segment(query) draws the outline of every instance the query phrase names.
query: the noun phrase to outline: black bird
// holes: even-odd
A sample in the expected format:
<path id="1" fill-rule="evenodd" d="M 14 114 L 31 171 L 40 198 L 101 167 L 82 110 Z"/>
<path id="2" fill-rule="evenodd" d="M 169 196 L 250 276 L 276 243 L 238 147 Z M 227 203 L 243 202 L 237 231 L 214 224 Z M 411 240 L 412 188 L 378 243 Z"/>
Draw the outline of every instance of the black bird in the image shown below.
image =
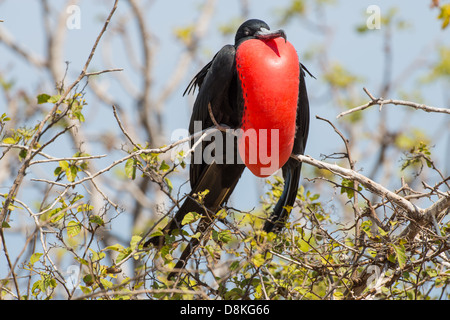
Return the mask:
<path id="1" fill-rule="evenodd" d="M 283 30 L 270 31 L 269 27 L 264 21 L 252 19 L 243 23 L 237 30 L 234 45 L 225 45 L 206 66 L 202 68 L 189 84 L 184 94 L 193 92 L 197 86 L 199 91 L 194 104 L 189 129 L 191 136 L 199 131 L 220 124 L 220 136 L 215 134 L 213 139 L 201 141 L 194 152 L 190 166 L 190 183 L 192 190 L 174 217 L 162 231 L 163 235 L 155 236 L 148 240 L 143 246 L 154 245 L 160 248 L 164 243 L 166 234 L 170 234 L 173 230 L 180 229 L 183 218 L 188 212 L 198 212 L 204 216 L 198 224 L 197 231 L 203 232 L 213 224 L 215 214 L 229 198 L 246 166 L 256 175 L 263 177 L 271 174 L 281 167 L 284 180 L 284 190 L 269 219 L 265 222 L 263 230 L 267 232 L 280 232 L 295 201 L 300 177 L 301 163 L 289 156 L 304 153 L 309 129 L 309 106 L 305 81 L 305 71 L 312 75 L 299 61 L 296 51 L 288 41 Z M 199 241 L 193 237 L 177 263 L 176 269 L 183 268 Z M 205 190 L 209 190 L 200 204 L 195 197 Z M 232 130 L 222 130 L 226 127 L 239 130 L 240 136 L 233 135 Z M 210 161 L 205 160 L 205 151 L 211 154 Z"/>

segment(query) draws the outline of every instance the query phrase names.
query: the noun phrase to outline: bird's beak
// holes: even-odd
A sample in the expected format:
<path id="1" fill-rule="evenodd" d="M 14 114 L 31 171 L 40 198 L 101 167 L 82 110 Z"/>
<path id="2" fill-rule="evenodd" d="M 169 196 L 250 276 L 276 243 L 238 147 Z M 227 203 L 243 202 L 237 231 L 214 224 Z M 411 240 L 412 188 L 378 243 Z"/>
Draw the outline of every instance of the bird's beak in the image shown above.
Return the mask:
<path id="1" fill-rule="evenodd" d="M 285 39 L 285 43 L 287 41 L 287 37 L 283 29 L 272 31 L 265 28 L 261 28 L 261 29 L 254 34 L 254 35 L 257 39 L 266 40 L 274 39 L 280 37 L 281 37 Z"/>

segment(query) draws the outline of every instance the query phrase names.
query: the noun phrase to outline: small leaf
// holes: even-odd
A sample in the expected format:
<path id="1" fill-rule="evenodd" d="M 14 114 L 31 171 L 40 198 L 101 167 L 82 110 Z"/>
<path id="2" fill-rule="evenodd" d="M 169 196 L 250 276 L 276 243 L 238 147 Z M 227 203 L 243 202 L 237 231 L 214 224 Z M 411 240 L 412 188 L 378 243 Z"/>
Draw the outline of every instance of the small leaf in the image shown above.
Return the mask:
<path id="1" fill-rule="evenodd" d="M 190 212 L 186 214 L 181 223 L 183 225 L 189 224 L 196 221 L 201 218 L 203 216 L 195 212 Z"/>
<path id="2" fill-rule="evenodd" d="M 223 242 L 223 243 L 227 243 L 231 241 L 232 239 L 232 235 L 230 230 L 223 230 L 225 231 L 221 231 L 218 236 L 219 236 L 219 240 Z"/>
<path id="3" fill-rule="evenodd" d="M 120 262 L 129 256 L 132 250 L 131 248 L 126 248 L 119 253 L 116 259 L 116 263 L 119 263 Z"/>
<path id="4" fill-rule="evenodd" d="M 119 244 L 117 244 L 109 246 L 102 250 L 111 250 L 115 251 L 120 252 L 124 251 L 124 247 L 123 246 Z"/>
<path id="5" fill-rule="evenodd" d="M 77 212 L 89 212 L 93 210 L 95 208 L 91 205 L 87 204 L 82 204 L 77 207 Z M 92 218 L 95 219 L 94 215 Z M 98 217 L 102 221 L 100 217 L 96 216 Z M 97 221 L 99 221 L 98 219 Z"/>
<path id="6" fill-rule="evenodd" d="M 439 15 L 438 18 L 438 19 L 442 19 L 442 29 L 444 29 L 449 25 L 450 21 L 450 4 L 443 4 L 441 8 L 439 9 L 441 10 Z"/>
<path id="7" fill-rule="evenodd" d="M 69 165 L 67 161 L 59 161 L 59 165 L 63 171 L 66 171 L 68 169 Z"/>
<path id="8" fill-rule="evenodd" d="M 394 244 L 393 247 L 395 251 L 396 255 L 396 259 L 398 263 L 400 268 L 403 269 L 405 265 L 407 258 L 406 254 L 406 250 L 402 242 L 398 244 Z"/>
<path id="9" fill-rule="evenodd" d="M 160 231 L 157 231 L 151 234 L 150 237 L 150 238 L 158 236 L 164 236 L 164 233 L 163 232 L 159 230 Z"/>
<path id="10" fill-rule="evenodd" d="M 57 208 L 50 211 L 47 218 L 45 219 L 50 219 L 50 222 L 55 223 L 64 217 L 65 215 L 64 211 L 61 213 L 60 213 L 62 209 L 61 208 Z"/>
<path id="11" fill-rule="evenodd" d="M 21 161 L 25 159 L 27 154 L 27 151 L 24 149 L 20 151 L 19 154 L 19 160 Z"/>
<path id="12" fill-rule="evenodd" d="M 348 198 L 351 199 L 354 197 L 354 183 L 352 180 L 346 179 L 344 178 L 342 182 L 341 193 L 341 194 L 346 193 Z M 358 191 L 362 191 L 361 185 L 360 187 L 358 184 Z"/>
<path id="13" fill-rule="evenodd" d="M 50 97 L 47 102 L 51 103 L 55 103 L 58 102 L 61 97 L 61 95 L 54 95 Z"/>
<path id="14" fill-rule="evenodd" d="M 92 252 L 91 261 L 93 262 L 97 262 L 101 260 L 106 257 L 106 255 L 103 251 L 97 252 L 91 248 L 88 249 Z"/>
<path id="15" fill-rule="evenodd" d="M 159 168 L 159 170 L 164 172 L 170 169 L 170 166 L 163 160 Z"/>
<path id="16" fill-rule="evenodd" d="M 62 168 L 61 167 L 57 167 L 54 171 L 54 175 L 57 176 L 60 174 L 61 174 L 62 170 Z"/>
<path id="17" fill-rule="evenodd" d="M 90 216 L 89 221 L 92 223 L 98 224 L 98 225 L 102 226 L 104 225 L 104 221 L 103 220 L 100 216 L 96 215 L 92 215 L 94 216 Z"/>
<path id="18" fill-rule="evenodd" d="M 130 246 L 131 248 L 135 248 L 136 244 L 140 241 L 141 241 L 142 237 L 138 235 L 133 235 L 130 242 Z"/>
<path id="19" fill-rule="evenodd" d="M 259 268 L 260 267 L 264 264 L 265 260 L 264 256 L 261 254 L 256 254 L 252 259 L 252 261 L 255 266 L 255 267 Z"/>
<path id="20" fill-rule="evenodd" d="M 93 275 L 89 274 L 88 274 L 83 277 L 83 281 L 87 286 L 91 286 L 94 282 L 94 278 Z"/>
<path id="21" fill-rule="evenodd" d="M 133 158 L 131 158 L 127 160 L 125 164 L 125 172 L 127 177 L 133 180 L 136 178 L 136 160 Z"/>
<path id="22" fill-rule="evenodd" d="M 81 227 L 80 223 L 79 223 L 75 221 L 70 221 L 68 224 L 67 229 L 67 233 L 70 238 L 71 238 L 77 235 L 81 232 Z"/>
<path id="23" fill-rule="evenodd" d="M 5 144 L 15 144 L 16 142 L 16 140 L 15 139 L 11 137 L 8 137 L 2 140 L 4 141 L 1 141 Z"/>
<path id="24" fill-rule="evenodd" d="M 66 176 L 69 182 L 74 182 L 77 176 L 78 170 L 78 168 L 74 165 L 70 165 L 68 169 L 66 171 Z"/>
<path id="25" fill-rule="evenodd" d="M 163 179 L 165 180 L 165 181 L 169 190 L 169 194 L 173 189 L 173 185 L 171 181 L 167 177 Z"/>
<path id="26" fill-rule="evenodd" d="M 197 232 L 191 236 L 191 238 L 200 239 L 201 235 L 202 235 L 201 232 Z"/>
<path id="27" fill-rule="evenodd" d="M 38 104 L 40 104 L 47 103 L 51 96 L 47 94 L 43 93 L 45 94 L 41 94 L 37 96 Z"/>
<path id="28" fill-rule="evenodd" d="M 10 224 L 9 226 L 8 222 L 4 221 L 2 223 L 2 228 L 10 228 Z"/>
<path id="29" fill-rule="evenodd" d="M 372 221 L 370 220 L 366 220 L 361 223 L 361 229 L 370 237 L 372 237 L 371 226 L 372 228 Z"/>
<path id="30" fill-rule="evenodd" d="M 7 115 L 6 113 L 3 113 L 0 118 L 1 123 L 2 122 L 6 122 L 11 120 Z"/>
<path id="31" fill-rule="evenodd" d="M 220 209 L 216 214 L 216 217 L 219 219 L 224 219 L 226 218 L 228 214 L 226 210 L 227 209 L 222 209 L 224 208 Z"/>
<path id="32" fill-rule="evenodd" d="M 33 265 L 38 261 L 39 261 L 40 257 L 44 254 L 42 253 L 34 253 L 30 258 L 30 264 Z"/>
<path id="33" fill-rule="evenodd" d="M 235 270 L 239 267 L 240 263 L 239 261 L 233 261 L 230 266 L 230 268 L 229 266 L 230 271 L 234 271 Z"/>

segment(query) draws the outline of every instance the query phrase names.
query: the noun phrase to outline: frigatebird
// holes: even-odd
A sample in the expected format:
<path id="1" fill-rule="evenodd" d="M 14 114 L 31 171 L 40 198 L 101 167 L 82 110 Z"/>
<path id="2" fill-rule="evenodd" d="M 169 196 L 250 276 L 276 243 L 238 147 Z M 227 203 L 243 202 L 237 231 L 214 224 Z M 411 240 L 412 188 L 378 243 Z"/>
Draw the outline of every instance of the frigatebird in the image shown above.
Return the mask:
<path id="1" fill-rule="evenodd" d="M 188 132 L 193 135 L 199 131 L 214 126 L 220 126 L 222 138 L 227 147 L 214 148 L 212 160 L 206 162 L 203 153 L 216 145 L 220 137 L 199 142 L 192 156 L 189 175 L 190 179 L 191 191 L 173 218 L 165 227 L 160 234 L 149 239 L 144 246 L 152 244 L 159 248 L 165 243 L 165 236 L 174 230 L 182 228 L 181 222 L 187 213 L 196 212 L 203 215 L 196 230 L 203 232 L 212 225 L 215 215 L 228 200 L 246 167 L 257 176 L 264 177 L 270 175 L 281 167 L 284 180 L 284 189 L 271 215 L 265 222 L 263 231 L 278 233 L 282 228 L 296 199 L 302 163 L 290 156 L 304 153 L 309 129 L 309 105 L 305 83 L 305 71 L 312 76 L 299 60 L 296 50 L 287 38 L 283 30 L 271 31 L 266 22 L 256 19 L 251 19 L 243 23 L 237 30 L 234 45 L 225 45 L 193 78 L 183 95 L 188 94 L 198 88 L 198 93 L 194 104 Z M 183 268 L 190 254 L 199 243 L 197 238 L 193 238 L 181 256 L 176 268 Z M 199 201 L 198 196 L 206 190 L 210 191 Z M 236 135 L 234 130 L 223 130 L 224 128 L 239 129 L 240 135 Z M 192 139 L 191 146 L 195 144 L 196 139 Z"/>

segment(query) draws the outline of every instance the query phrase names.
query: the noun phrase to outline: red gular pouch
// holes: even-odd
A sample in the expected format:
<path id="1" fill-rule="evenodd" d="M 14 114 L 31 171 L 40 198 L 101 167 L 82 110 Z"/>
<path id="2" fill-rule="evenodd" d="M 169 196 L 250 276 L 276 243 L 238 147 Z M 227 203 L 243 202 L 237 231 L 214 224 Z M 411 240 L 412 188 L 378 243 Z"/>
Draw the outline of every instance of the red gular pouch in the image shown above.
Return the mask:
<path id="1" fill-rule="evenodd" d="M 241 125 L 241 134 L 238 141 L 238 146 L 240 157 L 253 174 L 259 177 L 266 177 L 271 175 L 285 164 L 291 155 L 295 137 L 296 127 L 296 118 L 299 90 L 299 84 L 300 68 L 297 53 L 292 44 L 280 37 L 272 40 L 251 39 L 243 42 L 238 46 L 236 53 L 236 64 L 244 100 L 244 107 Z"/>

